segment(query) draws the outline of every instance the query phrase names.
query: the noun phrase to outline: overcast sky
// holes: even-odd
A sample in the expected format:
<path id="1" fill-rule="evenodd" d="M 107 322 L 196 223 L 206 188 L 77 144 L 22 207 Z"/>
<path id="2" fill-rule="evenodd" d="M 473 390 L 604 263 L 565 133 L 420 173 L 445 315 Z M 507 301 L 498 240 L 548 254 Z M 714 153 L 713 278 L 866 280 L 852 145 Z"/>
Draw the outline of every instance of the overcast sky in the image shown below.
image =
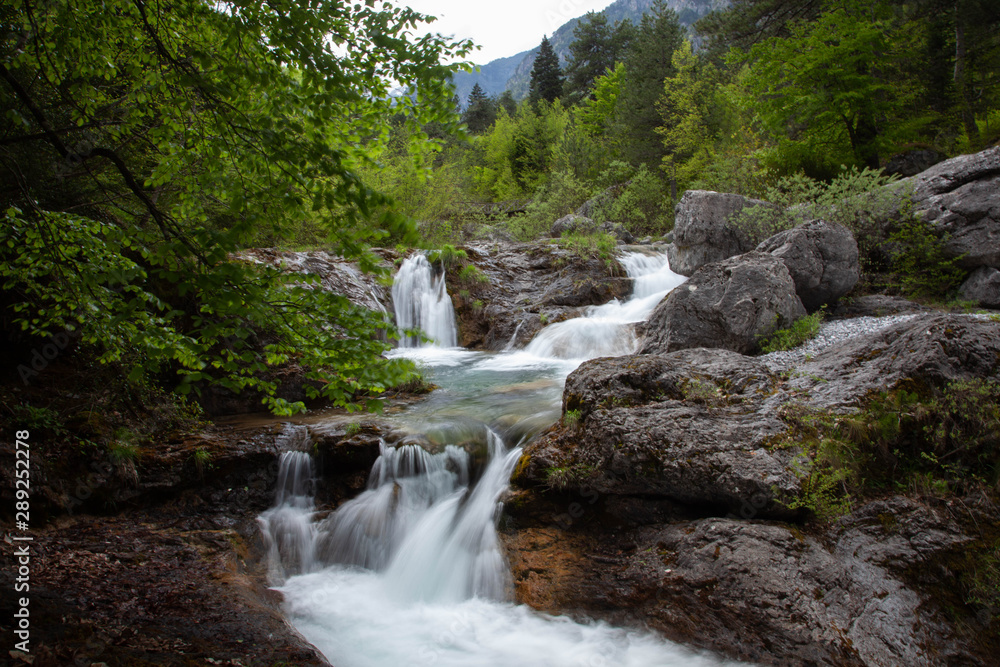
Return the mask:
<path id="1" fill-rule="evenodd" d="M 611 4 L 614 0 L 516 0 L 477 2 L 473 0 L 398 0 L 400 4 L 407 5 L 421 13 L 438 17 L 429 27 L 430 31 L 459 38 L 470 38 L 481 48 L 469 58 L 477 64 L 485 64 L 497 58 L 509 56 L 536 47 L 544 35 L 550 35 L 566 21 L 592 11 L 599 11 Z"/>

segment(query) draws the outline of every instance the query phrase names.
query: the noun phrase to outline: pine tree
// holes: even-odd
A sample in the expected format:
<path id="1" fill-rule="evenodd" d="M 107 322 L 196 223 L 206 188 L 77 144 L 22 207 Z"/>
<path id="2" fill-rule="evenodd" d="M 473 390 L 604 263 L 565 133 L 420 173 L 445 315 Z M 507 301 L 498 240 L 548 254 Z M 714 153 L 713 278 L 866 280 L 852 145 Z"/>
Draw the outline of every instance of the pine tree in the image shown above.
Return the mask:
<path id="1" fill-rule="evenodd" d="M 673 53 L 682 45 L 685 33 L 679 22 L 677 14 L 661 0 L 657 0 L 642 19 L 625 57 L 625 71 L 616 108 L 617 131 L 622 142 L 625 158 L 634 165 L 645 164 L 653 169 L 658 169 L 666 150 L 655 129 L 662 124 L 656 103 L 662 93 L 665 79 L 677 74 L 672 62 Z"/>
<path id="2" fill-rule="evenodd" d="M 574 40 L 570 45 L 570 59 L 566 68 L 565 97 L 568 103 L 573 104 L 583 100 L 590 92 L 596 79 L 614 67 L 615 57 L 612 40 L 613 34 L 605 16 L 594 12 L 590 12 L 574 28 Z"/>
<path id="3" fill-rule="evenodd" d="M 546 35 L 542 41 L 532 69 L 529 98 L 534 103 L 543 100 L 550 103 L 562 96 L 563 90 L 563 79 L 557 56 L 548 40 Z"/>
<path id="4" fill-rule="evenodd" d="M 462 115 L 462 120 L 472 134 L 479 134 L 489 129 L 493 124 L 496 118 L 496 107 L 492 100 L 487 96 L 477 82 L 470 93 L 465 111 Z"/>

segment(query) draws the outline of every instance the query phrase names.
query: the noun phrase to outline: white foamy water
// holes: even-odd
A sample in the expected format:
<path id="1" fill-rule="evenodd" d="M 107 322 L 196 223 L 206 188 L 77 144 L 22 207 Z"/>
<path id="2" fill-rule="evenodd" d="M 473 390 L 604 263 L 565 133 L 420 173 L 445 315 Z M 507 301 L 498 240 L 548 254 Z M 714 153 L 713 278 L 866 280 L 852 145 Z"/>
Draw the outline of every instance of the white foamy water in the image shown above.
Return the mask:
<path id="1" fill-rule="evenodd" d="M 444 271 L 436 273 L 424 254 L 416 254 L 403 262 L 394 280 L 392 294 L 397 326 L 401 329 L 420 329 L 431 339 L 431 343 L 424 343 L 416 336 L 406 336 L 400 340 L 400 347 L 417 348 L 433 344 L 444 348 L 457 346 L 457 333 L 453 305 L 447 292 Z"/>
<path id="2" fill-rule="evenodd" d="M 433 453 L 409 444 L 395 448 L 384 444 L 364 492 L 319 521 L 311 493 L 313 471 L 307 454 L 295 451 L 282 457 L 276 506 L 261 516 L 260 524 L 271 553 L 271 571 L 285 596 L 285 610 L 294 626 L 337 667 L 392 667 L 414 665 L 449 667 L 519 667 L 528 666 L 603 667 L 702 666 L 726 664 L 711 656 L 697 654 L 648 633 L 537 613 L 513 602 L 511 573 L 496 531 L 502 496 L 521 450 L 503 443 L 522 443 L 558 419 L 561 388 L 566 376 L 586 358 L 634 351 L 633 324 L 646 318 L 662 297 L 685 279 L 669 271 L 665 257 L 631 254 L 621 260 L 635 281 L 634 298 L 589 309 L 585 317 L 549 326 L 526 348 L 493 355 L 449 347 L 442 322 L 454 323 L 453 314 L 424 305 L 450 303 L 442 282 L 436 284 L 425 258 L 411 258 L 402 266 L 393 291 L 398 313 L 421 313 L 400 326 L 418 326 L 442 344 L 396 350 L 423 364 L 439 389 L 396 419 L 406 430 L 423 435 L 436 446 Z"/>
<path id="3" fill-rule="evenodd" d="M 647 633 L 618 629 L 601 622 L 581 623 L 567 618 L 538 614 L 525 606 L 474 598 L 455 603 L 402 601 L 388 583 L 375 573 L 358 570 L 336 569 L 293 578 L 281 589 L 288 601 L 287 610 L 297 629 L 337 667 L 397 667 L 401 666 L 464 667 L 703 667 L 732 664 L 682 648 Z"/>
<path id="4" fill-rule="evenodd" d="M 621 356 L 636 351 L 638 343 L 633 324 L 646 320 L 656 306 L 668 292 L 683 283 L 687 278 L 671 271 L 665 255 L 647 255 L 640 253 L 630 253 L 619 259 L 634 282 L 632 297 L 623 302 L 615 300 L 603 305 L 589 307 L 585 316 L 553 324 L 543 329 L 524 350 L 530 356 L 581 361 L 604 356 Z"/>
<path id="5" fill-rule="evenodd" d="M 260 526 L 280 565 L 271 571 L 290 575 L 280 588 L 285 597 L 285 611 L 296 628 L 337 667 L 395 667 L 399 665 L 428 665 L 444 667 L 599 666 L 671 666 L 698 667 L 724 664 L 713 657 L 697 654 L 648 633 L 615 628 L 600 622 L 583 622 L 537 613 L 524 606 L 513 604 L 511 575 L 495 529 L 500 509 L 499 501 L 521 449 L 508 450 L 494 433 L 487 431 L 488 462 L 476 481 L 471 479 L 474 467 L 468 451 L 450 445 L 435 455 L 411 445 L 394 448 L 386 446 L 372 470 L 367 490 L 320 522 L 314 522 L 314 504 L 305 494 L 311 487 L 312 470 L 307 453 L 287 452 L 281 460 L 277 506 L 260 517 Z"/>

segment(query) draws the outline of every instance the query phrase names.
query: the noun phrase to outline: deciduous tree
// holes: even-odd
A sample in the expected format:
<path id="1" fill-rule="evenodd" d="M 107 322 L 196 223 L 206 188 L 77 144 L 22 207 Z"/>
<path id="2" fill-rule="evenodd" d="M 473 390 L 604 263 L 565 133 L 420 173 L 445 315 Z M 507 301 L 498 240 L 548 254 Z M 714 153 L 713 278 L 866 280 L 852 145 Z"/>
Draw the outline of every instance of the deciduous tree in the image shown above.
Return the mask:
<path id="1" fill-rule="evenodd" d="M 356 166 L 370 162 L 368 147 L 386 137 L 391 116 L 405 119 L 412 142 L 426 143 L 425 122 L 454 131 L 458 125 L 447 83 L 453 67 L 442 60 L 467 54 L 470 45 L 432 35 L 409 38 L 423 17 L 409 9 L 326 0 L 274 3 L 261 0 L 22 0 L 5 4 L 0 21 L 0 165 L 2 171 L 0 248 L 6 322 L 12 320 L 32 335 L 74 328 L 103 362 L 123 364 L 133 380 L 174 370 L 182 392 L 210 381 L 237 390 L 249 387 L 262 391 L 274 410 L 286 412 L 296 408 L 275 397 L 268 371 L 275 364 L 294 363 L 304 370 L 310 392 L 350 406 L 407 375 L 400 364 L 384 360 L 386 320 L 298 277 L 233 259 L 233 252 L 261 237 L 279 238 L 306 219 L 328 232 L 332 250 L 374 268 L 366 244 L 392 233 L 404 237 L 412 233 L 406 221 L 386 211 L 386 199 L 357 178 Z M 408 95 L 391 94 L 400 85 Z"/>

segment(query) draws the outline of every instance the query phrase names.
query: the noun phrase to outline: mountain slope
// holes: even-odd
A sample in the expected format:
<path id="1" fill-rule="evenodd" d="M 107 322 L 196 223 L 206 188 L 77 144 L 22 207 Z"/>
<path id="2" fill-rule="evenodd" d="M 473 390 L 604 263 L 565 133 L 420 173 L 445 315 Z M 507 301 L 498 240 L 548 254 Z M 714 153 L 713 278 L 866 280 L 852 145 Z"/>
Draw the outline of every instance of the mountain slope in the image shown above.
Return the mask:
<path id="1" fill-rule="evenodd" d="M 509 57 L 498 59 L 480 67 L 480 72 L 454 74 L 453 80 L 459 100 L 464 105 L 474 85 L 478 82 L 487 95 L 497 95 L 509 89 L 517 100 L 527 97 L 531 71 L 537 51 L 536 48 Z M 668 6 L 678 13 L 681 24 L 690 27 L 697 20 L 711 11 L 728 6 L 730 0 L 666 0 Z M 611 25 L 627 18 L 637 24 L 652 5 L 654 0 L 617 0 L 602 11 Z M 574 29 L 582 16 L 566 22 L 548 37 L 563 66 L 569 55 L 569 46 L 572 42 Z M 541 42 L 541 34 L 537 40 Z"/>

